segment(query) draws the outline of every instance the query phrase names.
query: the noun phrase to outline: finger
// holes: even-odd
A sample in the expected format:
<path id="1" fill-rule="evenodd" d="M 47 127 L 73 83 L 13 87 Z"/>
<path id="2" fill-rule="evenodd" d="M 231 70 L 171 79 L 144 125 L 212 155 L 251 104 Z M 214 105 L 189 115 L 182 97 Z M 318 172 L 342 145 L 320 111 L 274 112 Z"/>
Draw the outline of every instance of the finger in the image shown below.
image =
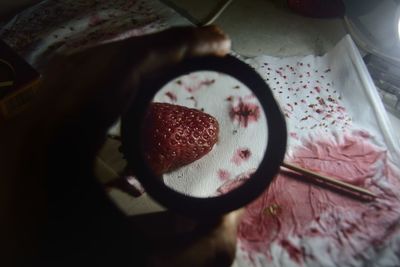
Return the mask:
<path id="1" fill-rule="evenodd" d="M 149 80 L 157 79 L 157 74 L 163 71 L 164 69 L 175 65 L 181 61 L 188 58 L 212 55 L 217 56 L 223 56 L 229 53 L 231 45 L 230 39 L 216 26 L 209 26 L 198 28 L 188 27 L 174 28 L 155 34 L 146 36 L 139 39 L 133 38 L 125 44 L 126 49 L 138 49 L 132 56 L 131 62 L 135 61 L 138 63 L 132 66 L 131 74 L 128 78 L 121 91 L 120 100 L 126 100 L 126 104 L 121 107 L 127 107 L 134 97 L 135 93 L 131 88 L 140 88 L 140 84 L 145 82 L 147 78 Z"/>
<path id="2" fill-rule="evenodd" d="M 230 39 L 216 26 L 209 26 L 200 28 L 186 27 L 174 28 L 155 34 L 146 36 L 139 42 L 133 39 L 125 44 L 129 47 L 132 43 L 136 43 L 133 47 L 140 45 L 144 50 L 144 56 L 141 68 L 142 73 L 150 72 L 166 65 L 175 64 L 183 59 L 187 58 L 211 55 L 218 56 L 223 56 L 229 53 L 231 45 Z"/>
<path id="3" fill-rule="evenodd" d="M 230 40 L 220 29 L 214 26 L 200 28 L 186 27 L 174 28 L 161 32 L 144 36 L 136 37 L 113 43 L 105 44 L 72 54 L 60 57 L 54 61 L 45 78 L 47 86 L 52 94 L 52 99 L 59 99 L 58 103 L 52 103 L 54 114 L 67 114 L 78 111 L 80 117 L 89 112 L 97 117 L 97 121 L 87 120 L 100 125 L 91 125 L 91 129 L 105 131 L 130 104 L 141 84 L 150 74 L 156 78 L 158 72 L 179 62 L 186 58 L 209 55 L 222 56 L 229 52 L 230 46 Z"/>

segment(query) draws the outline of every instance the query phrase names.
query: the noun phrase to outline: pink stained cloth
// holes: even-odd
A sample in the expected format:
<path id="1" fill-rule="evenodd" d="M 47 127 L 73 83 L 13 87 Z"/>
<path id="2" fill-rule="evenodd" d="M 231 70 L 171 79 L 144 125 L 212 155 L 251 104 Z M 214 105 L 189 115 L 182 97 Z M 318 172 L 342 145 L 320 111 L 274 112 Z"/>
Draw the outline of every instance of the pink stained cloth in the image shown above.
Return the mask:
<path id="1" fill-rule="evenodd" d="M 375 201 L 366 202 L 355 199 L 333 189 L 323 188 L 304 181 L 305 177 L 291 172 L 281 172 L 264 194 L 246 208 L 245 214 L 239 228 L 240 249 L 247 253 L 249 263 L 258 267 L 260 255 L 264 263 L 283 262 L 282 266 L 322 266 L 328 263 L 342 266 L 350 263 L 354 266 L 362 266 L 376 258 L 380 251 L 390 246 L 390 240 L 400 233 L 397 228 L 400 217 L 400 193 L 399 170 L 388 161 L 385 150 L 372 144 L 370 138 L 361 131 L 356 131 L 339 139 L 334 136 L 323 136 L 313 135 L 305 139 L 302 145 L 295 148 L 291 157 L 287 160 L 297 165 L 368 189 L 379 196 Z M 228 181 L 220 190 L 225 191 L 235 187 L 244 180 L 242 176 L 237 179 Z M 275 247 L 281 248 L 282 253 L 276 253 Z"/>

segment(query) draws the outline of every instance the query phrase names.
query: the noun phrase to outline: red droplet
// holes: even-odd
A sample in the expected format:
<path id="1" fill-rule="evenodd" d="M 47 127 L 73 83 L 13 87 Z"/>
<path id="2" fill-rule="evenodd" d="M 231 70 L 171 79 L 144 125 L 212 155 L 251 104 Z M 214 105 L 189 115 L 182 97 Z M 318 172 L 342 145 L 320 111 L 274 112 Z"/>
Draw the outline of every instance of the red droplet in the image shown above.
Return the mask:
<path id="1" fill-rule="evenodd" d="M 241 148 L 237 149 L 231 160 L 234 163 L 239 166 L 241 164 L 249 159 L 251 155 L 251 151 L 247 148 Z"/>
<path id="2" fill-rule="evenodd" d="M 240 100 L 239 104 L 231 108 L 230 115 L 230 116 L 233 121 L 237 120 L 238 121 L 240 126 L 245 127 L 247 127 L 250 122 L 257 122 L 260 116 L 260 108 L 258 105 L 251 103 L 246 103 Z"/>
<path id="3" fill-rule="evenodd" d="M 224 169 L 219 169 L 217 173 L 219 178 L 221 181 L 225 181 L 229 179 L 231 174 L 230 173 L 230 172 Z"/>
<path id="4" fill-rule="evenodd" d="M 291 132 L 289 133 L 291 137 L 297 140 L 299 139 L 297 133 L 295 132 Z"/>
<path id="5" fill-rule="evenodd" d="M 193 87 L 187 86 L 185 89 L 190 93 L 192 93 L 199 90 L 200 89 L 205 86 L 209 86 L 215 83 L 215 79 L 205 79 L 207 80 L 203 80 L 192 86 Z"/>
<path id="6" fill-rule="evenodd" d="M 169 91 L 164 94 L 173 102 L 176 102 L 177 100 L 177 96 L 173 93 Z"/>

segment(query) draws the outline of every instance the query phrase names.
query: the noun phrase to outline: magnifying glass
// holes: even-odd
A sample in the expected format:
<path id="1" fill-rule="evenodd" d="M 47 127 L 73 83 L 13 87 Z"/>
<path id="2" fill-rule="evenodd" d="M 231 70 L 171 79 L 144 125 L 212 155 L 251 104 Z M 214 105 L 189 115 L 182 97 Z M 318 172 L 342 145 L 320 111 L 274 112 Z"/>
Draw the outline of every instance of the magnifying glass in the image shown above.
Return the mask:
<path id="1" fill-rule="evenodd" d="M 193 217 L 199 217 L 220 215 L 242 207 L 258 197 L 265 190 L 275 177 L 283 160 L 286 149 L 287 133 L 285 120 L 269 87 L 255 70 L 235 57 L 229 55 L 224 57 L 206 57 L 189 59 L 166 71 L 154 79 L 147 81 L 122 119 L 121 125 L 122 151 L 128 163 L 128 169 L 132 170 L 149 195 L 168 209 Z"/>

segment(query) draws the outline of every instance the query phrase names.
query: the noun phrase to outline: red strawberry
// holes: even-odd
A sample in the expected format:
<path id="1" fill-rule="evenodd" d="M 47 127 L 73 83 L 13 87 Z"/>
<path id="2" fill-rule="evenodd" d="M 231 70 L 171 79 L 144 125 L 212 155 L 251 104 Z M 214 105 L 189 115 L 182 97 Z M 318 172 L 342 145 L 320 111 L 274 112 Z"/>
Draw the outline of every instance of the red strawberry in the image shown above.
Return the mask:
<path id="1" fill-rule="evenodd" d="M 200 159 L 210 151 L 218 139 L 219 127 L 217 120 L 213 117 L 207 114 L 197 110 L 181 106 L 163 103 L 152 103 L 147 114 L 143 131 L 144 137 L 144 147 L 146 159 L 155 173 L 159 175 L 171 171 Z"/>

